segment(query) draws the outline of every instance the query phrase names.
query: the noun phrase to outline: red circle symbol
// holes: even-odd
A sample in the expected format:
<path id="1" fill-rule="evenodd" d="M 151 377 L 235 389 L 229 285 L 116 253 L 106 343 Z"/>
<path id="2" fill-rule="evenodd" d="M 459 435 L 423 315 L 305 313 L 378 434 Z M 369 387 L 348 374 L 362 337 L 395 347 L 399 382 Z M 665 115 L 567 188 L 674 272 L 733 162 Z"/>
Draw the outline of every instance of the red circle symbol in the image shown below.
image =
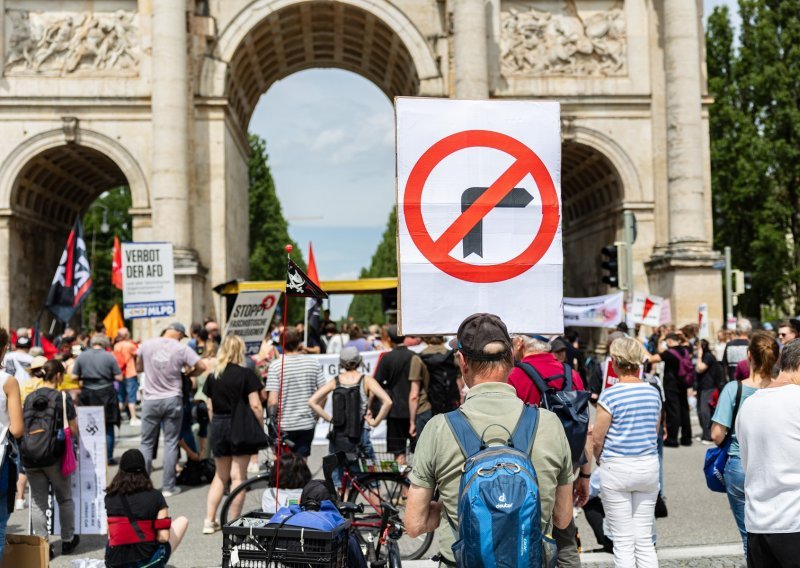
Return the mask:
<path id="1" fill-rule="evenodd" d="M 541 259 L 551 245 L 559 225 L 559 205 L 557 192 L 551 176 L 541 159 L 529 148 L 514 138 L 497 132 L 482 130 L 467 130 L 448 136 L 436 143 L 423 154 L 412 169 L 406 184 L 403 209 L 410 236 L 421 253 L 440 270 L 458 279 L 475 283 L 496 283 L 516 277 L 527 271 Z M 458 151 L 473 147 L 484 147 L 504 152 L 515 158 L 514 163 L 465 211 L 434 241 L 427 230 L 422 215 L 421 203 L 424 186 L 432 171 L 448 156 Z M 538 187 L 542 202 L 542 219 L 540 227 L 529 246 L 517 256 L 503 263 L 492 265 L 474 265 L 450 257 L 450 251 L 529 173 Z"/>
<path id="2" fill-rule="evenodd" d="M 275 303 L 275 297 L 272 295 L 267 295 L 269 296 L 265 296 L 260 305 L 261 309 L 266 310 L 264 311 L 271 309 Z"/>

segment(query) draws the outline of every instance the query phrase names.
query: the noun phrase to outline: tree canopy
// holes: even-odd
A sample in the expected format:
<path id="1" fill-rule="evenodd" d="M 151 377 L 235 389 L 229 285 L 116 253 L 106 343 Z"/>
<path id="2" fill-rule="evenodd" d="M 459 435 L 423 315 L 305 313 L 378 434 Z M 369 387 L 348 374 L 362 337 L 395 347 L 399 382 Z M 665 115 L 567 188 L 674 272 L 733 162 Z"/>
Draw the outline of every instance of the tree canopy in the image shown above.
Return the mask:
<path id="1" fill-rule="evenodd" d="M 795 0 L 740 0 L 739 7 L 742 22 L 737 46 L 727 7 L 717 7 L 709 17 L 706 34 L 709 93 L 716 99 L 710 110 L 711 158 L 715 237 L 715 247 L 731 246 L 734 267 L 751 273 L 751 288 L 739 300 L 739 310 L 745 315 L 756 316 L 794 313 L 800 290 L 800 3 Z"/>

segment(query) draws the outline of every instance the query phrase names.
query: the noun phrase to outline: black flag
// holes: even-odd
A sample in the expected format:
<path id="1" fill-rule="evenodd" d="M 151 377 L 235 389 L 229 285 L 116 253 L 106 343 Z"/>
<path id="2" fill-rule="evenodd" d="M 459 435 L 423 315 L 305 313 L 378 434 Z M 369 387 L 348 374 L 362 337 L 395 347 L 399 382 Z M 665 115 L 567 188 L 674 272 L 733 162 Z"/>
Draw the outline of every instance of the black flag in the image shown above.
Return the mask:
<path id="1" fill-rule="evenodd" d="M 91 272 L 85 242 L 83 236 L 83 229 L 79 219 L 77 219 L 69 235 L 47 297 L 46 306 L 49 310 L 58 320 L 66 322 L 73 316 L 92 289 L 92 283 Z"/>
<path id="2" fill-rule="evenodd" d="M 290 258 L 288 260 L 286 287 L 286 295 L 297 297 L 311 297 L 319 299 L 328 298 L 327 294 L 320 289 Z"/>

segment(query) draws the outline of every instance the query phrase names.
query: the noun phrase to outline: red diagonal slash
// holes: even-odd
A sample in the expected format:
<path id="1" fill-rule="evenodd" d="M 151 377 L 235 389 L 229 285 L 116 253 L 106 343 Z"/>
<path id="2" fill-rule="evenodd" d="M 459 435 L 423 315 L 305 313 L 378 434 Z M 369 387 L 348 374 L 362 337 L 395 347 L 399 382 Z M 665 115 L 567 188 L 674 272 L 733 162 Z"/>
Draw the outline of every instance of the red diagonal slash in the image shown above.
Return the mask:
<path id="1" fill-rule="evenodd" d="M 518 159 L 464 212 L 454 221 L 434 243 L 436 250 L 440 253 L 448 254 L 475 226 L 479 222 L 495 208 L 503 199 L 530 171 L 530 166 Z"/>

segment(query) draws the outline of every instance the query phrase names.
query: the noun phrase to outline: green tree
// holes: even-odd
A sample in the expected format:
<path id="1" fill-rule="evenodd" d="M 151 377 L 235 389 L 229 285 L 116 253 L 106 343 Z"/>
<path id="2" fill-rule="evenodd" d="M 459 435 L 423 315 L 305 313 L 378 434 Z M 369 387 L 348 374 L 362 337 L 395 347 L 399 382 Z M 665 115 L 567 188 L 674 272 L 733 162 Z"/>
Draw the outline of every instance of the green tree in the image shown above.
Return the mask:
<path id="1" fill-rule="evenodd" d="M 250 280 L 286 280 L 286 260 L 285 245 L 290 244 L 294 247 L 290 257 L 305 271 L 306 265 L 300 248 L 289 235 L 288 223 L 283 215 L 282 208 L 275 189 L 275 185 L 269 167 L 265 141 L 257 135 L 250 134 L 249 139 L 251 153 L 248 161 L 249 177 L 249 253 Z M 304 316 L 304 299 L 292 298 L 289 303 L 289 321 L 301 321 Z"/>
<path id="2" fill-rule="evenodd" d="M 84 304 L 84 324 L 88 324 L 90 315 L 95 314 L 99 324 L 113 305 L 122 303 L 122 291 L 111 284 L 111 275 L 114 237 L 117 236 L 121 242 L 132 241 L 132 223 L 129 211 L 131 207 L 131 197 L 128 187 L 120 187 L 104 193 L 91 205 L 83 218 L 84 234 L 88 251 L 93 281 L 93 290 Z"/>
<path id="3" fill-rule="evenodd" d="M 800 4 L 795 0 L 740 0 L 739 7 L 742 21 L 738 50 L 734 50 L 733 34 L 727 8 L 716 8 L 709 18 L 706 37 L 708 60 L 709 90 L 716 100 L 710 111 L 712 182 L 715 216 L 715 243 L 717 247 L 732 246 L 733 266 L 752 273 L 752 288 L 740 300 L 739 308 L 745 315 L 760 316 L 761 305 L 771 305 L 785 313 L 792 310 L 800 292 L 800 104 Z"/>
<path id="4" fill-rule="evenodd" d="M 397 214 L 395 206 L 390 213 L 382 239 L 372 257 L 369 268 L 361 268 L 360 278 L 397 277 L 397 251 L 396 246 L 397 224 Z M 382 306 L 382 297 L 377 294 L 355 295 L 347 314 L 360 324 L 385 323 L 385 316 Z"/>

